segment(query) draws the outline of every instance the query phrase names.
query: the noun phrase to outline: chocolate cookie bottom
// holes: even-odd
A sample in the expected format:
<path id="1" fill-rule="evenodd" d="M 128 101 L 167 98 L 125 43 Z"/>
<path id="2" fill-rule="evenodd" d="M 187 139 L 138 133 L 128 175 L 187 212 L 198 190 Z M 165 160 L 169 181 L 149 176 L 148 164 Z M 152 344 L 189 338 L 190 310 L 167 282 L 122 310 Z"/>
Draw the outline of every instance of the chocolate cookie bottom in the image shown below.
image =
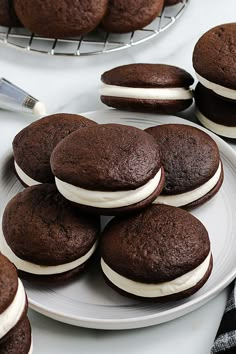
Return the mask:
<path id="1" fill-rule="evenodd" d="M 101 96 L 101 100 L 105 105 L 121 110 L 141 112 L 147 113 L 147 112 L 151 113 L 166 114 L 173 114 L 182 111 L 186 109 L 191 105 L 193 101 L 192 99 L 180 100 L 165 100 L 143 99 L 123 98 L 117 97 L 105 96 Z"/>
<path id="2" fill-rule="evenodd" d="M 27 317 L 24 317 L 24 318 L 20 324 L 14 331 L 10 337 L 4 343 L 0 344 L 0 354 L 27 354 L 30 352 L 31 344 L 31 327 L 29 321 Z"/>

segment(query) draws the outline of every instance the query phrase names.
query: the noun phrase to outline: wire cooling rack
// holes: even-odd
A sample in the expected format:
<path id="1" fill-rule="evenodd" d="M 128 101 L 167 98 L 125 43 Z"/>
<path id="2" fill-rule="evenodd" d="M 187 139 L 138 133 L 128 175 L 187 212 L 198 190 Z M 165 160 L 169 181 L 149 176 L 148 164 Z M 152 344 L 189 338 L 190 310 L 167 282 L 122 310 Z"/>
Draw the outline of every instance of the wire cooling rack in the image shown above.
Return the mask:
<path id="1" fill-rule="evenodd" d="M 58 55 L 71 56 L 81 56 L 108 53 L 128 48 L 142 43 L 155 37 L 172 26 L 183 13 L 190 0 L 183 0 L 175 6 L 165 7 L 160 15 L 148 26 L 141 30 L 139 30 L 125 34 L 116 34 L 104 32 L 100 28 L 88 35 L 74 38 L 60 39 L 52 39 L 42 37 L 30 32 L 24 28 L 14 28 L 0 27 L 0 42 L 13 47 L 22 49 L 28 52 L 34 52 L 46 54 L 54 56 Z"/>

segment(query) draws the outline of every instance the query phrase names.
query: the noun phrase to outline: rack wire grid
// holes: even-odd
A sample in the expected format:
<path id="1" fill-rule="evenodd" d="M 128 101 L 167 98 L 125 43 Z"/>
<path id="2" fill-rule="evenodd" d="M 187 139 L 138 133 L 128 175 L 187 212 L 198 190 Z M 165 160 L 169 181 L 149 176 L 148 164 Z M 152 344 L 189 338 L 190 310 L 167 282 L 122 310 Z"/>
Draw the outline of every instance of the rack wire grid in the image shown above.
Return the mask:
<path id="1" fill-rule="evenodd" d="M 24 50 L 28 52 L 40 53 L 54 56 L 58 55 L 71 56 L 82 56 L 108 53 L 128 48 L 140 44 L 157 36 L 161 33 L 170 28 L 180 17 L 184 12 L 190 0 L 183 0 L 175 6 L 164 7 L 161 14 L 148 26 L 140 30 L 124 34 L 116 34 L 106 32 L 99 28 L 95 31 L 87 35 L 74 38 L 59 39 L 54 39 L 38 36 L 23 28 L 0 27 L 0 42 L 12 47 Z"/>

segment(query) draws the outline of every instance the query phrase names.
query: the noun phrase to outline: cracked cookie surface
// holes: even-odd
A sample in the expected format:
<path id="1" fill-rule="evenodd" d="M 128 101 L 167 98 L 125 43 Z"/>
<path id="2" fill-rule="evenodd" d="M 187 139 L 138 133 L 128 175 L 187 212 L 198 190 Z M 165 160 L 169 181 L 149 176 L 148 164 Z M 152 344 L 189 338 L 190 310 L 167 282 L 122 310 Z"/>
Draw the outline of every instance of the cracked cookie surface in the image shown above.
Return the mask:
<path id="1" fill-rule="evenodd" d="M 14 0 L 15 9 L 18 16 L 25 27 L 34 33 L 51 38 L 60 38 L 83 35 L 93 30 L 101 21 L 106 11 L 108 0 L 33 0 Z"/>
<path id="2" fill-rule="evenodd" d="M 220 160 L 218 147 L 217 146 L 213 139 L 204 132 L 197 128 L 181 124 L 166 124 L 154 127 L 148 128 L 145 130 L 154 137 L 159 145 L 162 154 L 163 164 L 165 170 L 166 182 L 164 189 L 162 193 L 165 194 L 172 195 L 184 193 L 195 189 L 203 185 L 215 174 L 219 166 Z"/>
<path id="3" fill-rule="evenodd" d="M 210 243 L 207 231 L 202 223 L 191 214 L 181 209 L 169 206 L 161 205 L 152 205 L 142 211 L 131 216 L 119 217 L 114 218 L 108 225 L 104 231 L 101 238 L 101 253 L 104 260 L 114 271 L 123 276 L 135 281 L 147 283 L 156 283 L 169 281 L 177 278 L 199 266 L 206 258 L 210 251 Z"/>
<path id="4" fill-rule="evenodd" d="M 193 65 L 196 72 L 209 81 L 231 89 L 236 89 L 236 23 L 228 23 L 230 24 L 225 24 L 215 27 L 204 34 L 198 41 L 194 49 L 193 58 Z"/>
<path id="5" fill-rule="evenodd" d="M 30 177 L 36 181 L 43 183 L 54 183 L 54 177 L 51 171 L 50 162 L 50 157 L 53 150 L 60 141 L 73 132 L 78 129 L 94 125 L 96 125 L 96 123 L 82 116 L 73 114 L 66 114 L 56 114 L 45 117 L 31 124 L 19 132 L 13 140 L 13 148 L 15 161 L 22 170 Z"/>
<path id="6" fill-rule="evenodd" d="M 61 196 L 53 184 L 44 184 L 25 189 L 24 191 L 18 194 L 8 203 L 3 216 L 3 232 L 9 246 L 18 257 L 24 260 L 41 265 L 51 266 L 69 263 L 85 255 L 95 243 L 99 232 L 100 224 L 98 217 L 86 214 L 77 209 Z"/>

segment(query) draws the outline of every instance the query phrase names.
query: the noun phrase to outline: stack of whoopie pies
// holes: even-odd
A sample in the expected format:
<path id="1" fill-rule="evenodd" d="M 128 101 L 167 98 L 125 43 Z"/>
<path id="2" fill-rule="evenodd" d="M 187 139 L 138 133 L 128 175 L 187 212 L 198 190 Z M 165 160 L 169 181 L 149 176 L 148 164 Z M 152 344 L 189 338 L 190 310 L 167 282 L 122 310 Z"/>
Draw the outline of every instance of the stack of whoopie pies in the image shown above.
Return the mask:
<path id="1" fill-rule="evenodd" d="M 162 11 L 164 4 L 164 0 L 108 0 L 69 0 L 43 0 L 0 0 L 0 24 L 4 26 L 17 26 L 21 24 L 32 32 L 45 37 L 54 38 L 61 38 L 79 36 L 84 35 L 92 31 L 99 25 L 106 31 L 116 33 L 123 33 L 130 32 L 141 29 L 151 23 Z M 175 4 L 181 0 L 166 0 L 166 6 Z"/>
<path id="2" fill-rule="evenodd" d="M 26 189 L 18 194 L 8 203 L 3 215 L 2 227 L 3 233 L 0 240 L 0 249 L 16 266 L 21 276 L 33 281 L 48 282 L 64 282 L 79 275 L 82 271 L 90 271 L 86 266 L 93 257 L 99 244 L 102 271 L 107 282 L 121 293 L 151 301 L 180 299 L 193 294 L 204 284 L 210 275 L 213 263 L 209 238 L 207 231 L 200 221 L 186 211 L 176 207 L 192 208 L 204 203 L 214 196 L 221 186 L 223 179 L 223 169 L 217 145 L 207 134 L 196 128 L 180 124 L 170 124 L 149 128 L 144 131 L 134 127 L 118 124 L 98 124 L 81 116 L 65 114 L 58 114 L 43 118 L 31 124 L 18 133 L 13 142 L 15 173 Z M 192 81 L 190 76 L 181 69 L 172 67 L 172 72 L 183 79 L 183 91 L 189 91 L 188 85 Z M 100 215 L 110 215 L 115 216 L 106 227 L 100 239 Z M 147 71 L 146 80 L 150 81 L 151 76 L 156 83 L 156 76 Z M 169 77 L 166 73 L 166 81 L 169 82 Z M 145 66 L 139 68 L 145 72 Z"/>
<path id="3" fill-rule="evenodd" d="M 230 138 L 236 138 L 236 76 L 235 53 L 236 23 L 231 23 L 218 26 L 210 30 L 200 38 L 195 47 L 193 55 L 193 65 L 199 82 L 195 90 L 196 114 L 200 122 L 207 128 L 219 135 Z"/>
<path id="4" fill-rule="evenodd" d="M 29 321 L 27 317 L 27 312 L 28 306 L 27 299 L 24 288 L 20 279 L 18 279 L 16 268 L 7 258 L 0 253 L 0 354 L 12 354 L 16 353 L 25 354 L 31 354 L 32 350 L 31 329 Z"/>

